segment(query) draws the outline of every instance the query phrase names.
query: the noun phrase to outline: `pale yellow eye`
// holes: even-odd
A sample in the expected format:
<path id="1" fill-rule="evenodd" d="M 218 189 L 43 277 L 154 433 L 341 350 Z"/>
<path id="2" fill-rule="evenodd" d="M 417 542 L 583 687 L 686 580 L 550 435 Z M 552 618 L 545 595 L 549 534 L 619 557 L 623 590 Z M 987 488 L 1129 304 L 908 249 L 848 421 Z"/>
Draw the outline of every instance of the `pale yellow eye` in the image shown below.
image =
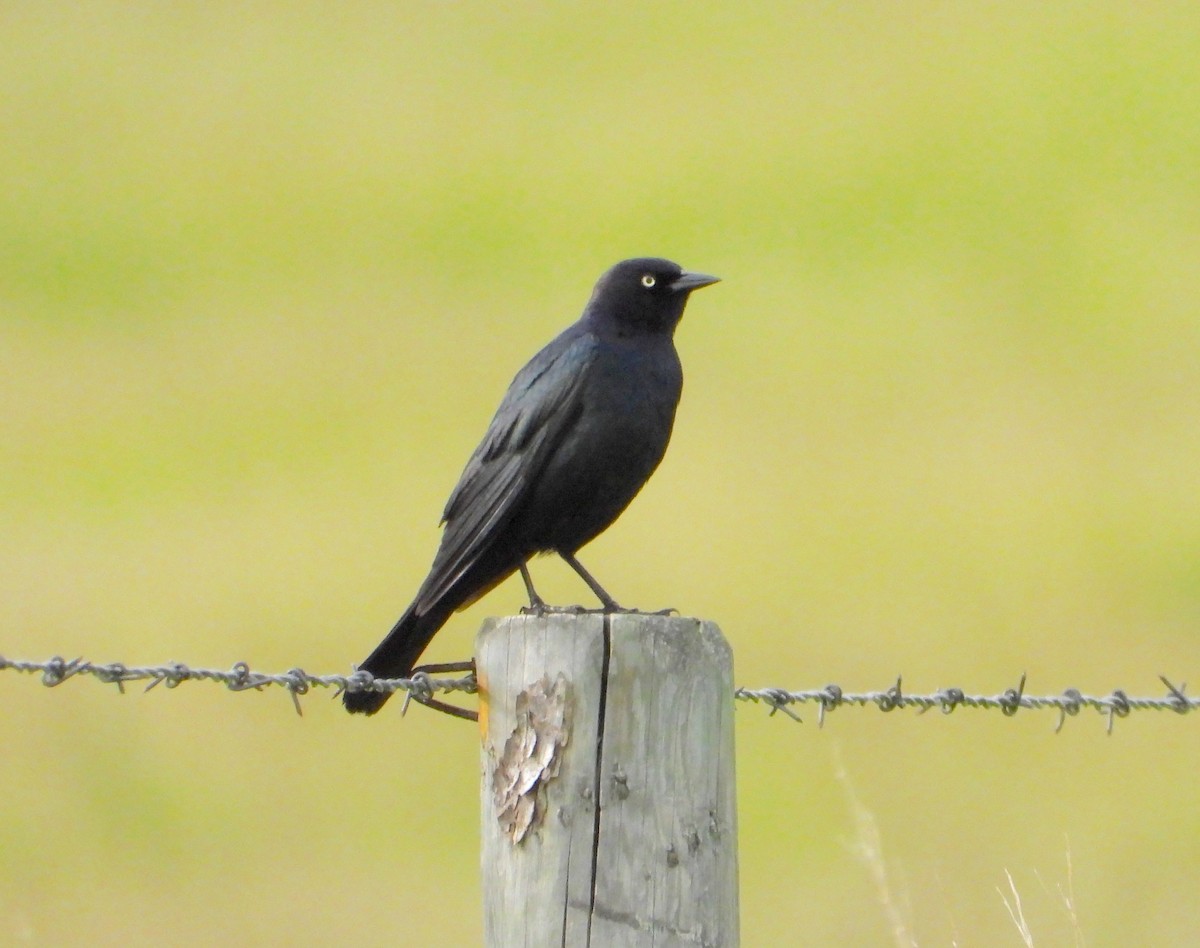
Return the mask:
<path id="1" fill-rule="evenodd" d="M 642 285 L 647 288 L 651 288 L 655 286 L 657 281 L 654 275 L 647 273 L 642 276 L 641 281 Z"/>

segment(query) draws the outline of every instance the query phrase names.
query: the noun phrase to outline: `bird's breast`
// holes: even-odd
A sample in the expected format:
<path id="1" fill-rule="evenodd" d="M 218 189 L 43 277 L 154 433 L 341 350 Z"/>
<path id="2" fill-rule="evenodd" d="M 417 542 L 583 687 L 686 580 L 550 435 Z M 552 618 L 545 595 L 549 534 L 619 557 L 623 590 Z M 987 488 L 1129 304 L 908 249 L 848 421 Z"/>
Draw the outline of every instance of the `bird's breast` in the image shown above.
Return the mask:
<path id="1" fill-rule="evenodd" d="M 682 375 L 679 360 L 672 346 L 651 349 L 615 347 L 602 351 L 590 368 L 584 391 L 584 428 L 590 428 L 589 435 L 599 440 L 624 444 L 630 453 L 657 448 L 661 452 L 669 439 L 682 388 Z"/>

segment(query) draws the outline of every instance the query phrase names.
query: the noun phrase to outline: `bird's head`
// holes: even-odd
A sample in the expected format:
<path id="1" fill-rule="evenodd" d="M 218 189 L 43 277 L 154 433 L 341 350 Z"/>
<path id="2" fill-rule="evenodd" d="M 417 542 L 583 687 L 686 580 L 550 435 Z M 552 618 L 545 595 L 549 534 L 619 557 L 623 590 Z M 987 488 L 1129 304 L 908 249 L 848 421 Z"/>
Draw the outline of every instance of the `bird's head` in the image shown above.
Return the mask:
<path id="1" fill-rule="evenodd" d="M 677 264 L 663 258 L 634 258 L 617 263 L 599 278 L 584 314 L 585 320 L 620 333 L 672 333 L 681 317 L 691 291 L 719 282 L 719 277 L 685 271 Z"/>

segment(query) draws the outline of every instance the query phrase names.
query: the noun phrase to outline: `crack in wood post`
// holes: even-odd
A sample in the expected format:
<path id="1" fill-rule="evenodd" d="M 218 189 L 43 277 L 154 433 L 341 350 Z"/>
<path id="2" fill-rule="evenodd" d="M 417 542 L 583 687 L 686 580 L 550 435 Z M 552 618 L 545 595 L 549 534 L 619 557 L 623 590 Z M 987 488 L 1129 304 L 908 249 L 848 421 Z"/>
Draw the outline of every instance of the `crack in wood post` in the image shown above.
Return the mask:
<path id="1" fill-rule="evenodd" d="M 611 615 L 605 614 L 603 618 L 603 649 L 599 696 L 597 736 L 595 759 L 595 777 L 593 795 L 594 808 L 590 887 L 587 930 L 587 946 L 591 947 L 592 923 L 595 913 L 595 906 L 598 881 L 598 868 L 601 822 L 601 785 L 606 711 L 611 657 Z"/>

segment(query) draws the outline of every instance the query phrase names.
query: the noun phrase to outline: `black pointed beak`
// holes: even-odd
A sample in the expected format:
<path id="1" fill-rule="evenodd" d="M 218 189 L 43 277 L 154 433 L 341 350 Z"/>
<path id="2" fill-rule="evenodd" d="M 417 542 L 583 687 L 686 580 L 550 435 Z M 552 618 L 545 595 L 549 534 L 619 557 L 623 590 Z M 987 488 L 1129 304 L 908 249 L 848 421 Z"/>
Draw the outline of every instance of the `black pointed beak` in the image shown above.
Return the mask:
<path id="1" fill-rule="evenodd" d="M 673 292 L 689 292 L 719 282 L 721 278 L 701 273 L 683 271 L 669 286 Z"/>

